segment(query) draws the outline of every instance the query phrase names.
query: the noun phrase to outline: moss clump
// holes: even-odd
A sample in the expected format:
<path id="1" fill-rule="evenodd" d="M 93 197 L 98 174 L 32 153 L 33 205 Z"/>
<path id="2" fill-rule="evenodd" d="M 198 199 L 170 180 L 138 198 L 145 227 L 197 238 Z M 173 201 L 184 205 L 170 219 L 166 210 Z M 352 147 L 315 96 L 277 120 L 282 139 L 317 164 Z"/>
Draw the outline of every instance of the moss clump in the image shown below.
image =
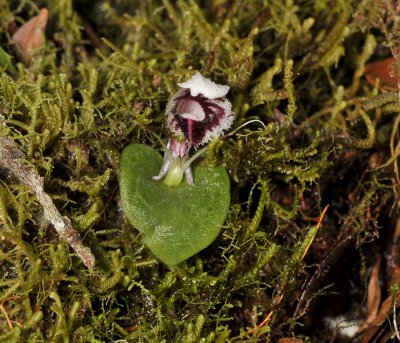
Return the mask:
<path id="1" fill-rule="evenodd" d="M 383 304 L 376 318 L 385 318 L 379 323 L 369 320 L 389 337 L 394 335 L 391 312 L 398 287 L 398 265 L 390 265 L 398 239 L 393 218 L 397 215 L 396 192 L 399 181 L 397 158 L 400 154 L 398 128 L 400 120 L 397 91 L 383 93 L 378 80 L 372 85 L 365 80 L 365 63 L 395 54 L 393 74 L 399 72 L 396 40 L 395 3 L 380 7 L 375 1 L 194 1 L 114 1 L 4 1 L 0 6 L 0 42 L 8 65 L 1 64 L 0 87 L 0 137 L 12 139 L 24 155 L 23 161 L 43 178 L 44 189 L 96 257 L 96 268 L 89 270 L 46 220 L 41 204 L 29 188 L 18 180 L 10 168 L 0 160 L 0 342 L 108 342 L 120 339 L 130 342 L 275 342 L 284 337 L 301 338 L 304 342 L 343 339 L 331 320 L 339 317 L 364 323 L 372 310 L 366 303 L 367 295 L 380 294 Z M 236 118 L 232 134 L 209 143 L 204 163 L 225 165 L 231 179 L 232 204 L 220 236 L 210 247 L 173 269 L 162 264 L 145 248 L 142 235 L 126 221 L 120 202 L 118 184 L 118 167 L 121 150 L 130 143 L 146 143 L 159 150 L 167 137 L 164 110 L 167 101 L 194 69 L 221 84 L 228 84 Z M 11 32 L 38 13 L 40 8 L 47 8 L 50 14 L 45 34 L 46 42 L 29 60 L 21 57 Z M 379 287 L 371 288 L 372 268 L 383 253 L 389 258 L 380 261 Z M 364 328 L 358 336 L 372 337 L 375 333 Z M 13 70 L 7 56 L 12 56 Z"/>

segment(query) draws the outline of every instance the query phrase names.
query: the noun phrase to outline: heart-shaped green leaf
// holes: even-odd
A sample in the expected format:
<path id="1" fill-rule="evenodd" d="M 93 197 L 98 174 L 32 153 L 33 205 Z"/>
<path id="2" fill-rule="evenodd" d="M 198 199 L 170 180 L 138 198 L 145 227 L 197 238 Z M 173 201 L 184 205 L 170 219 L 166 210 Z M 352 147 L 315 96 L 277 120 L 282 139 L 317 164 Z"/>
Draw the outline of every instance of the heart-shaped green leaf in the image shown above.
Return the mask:
<path id="1" fill-rule="evenodd" d="M 149 146 L 140 144 L 132 144 L 125 148 L 122 154 L 120 166 L 120 186 L 122 205 L 131 224 L 145 234 L 145 243 L 155 255 L 168 265 L 174 265 L 192 256 L 206 247 L 213 242 L 219 233 L 228 211 L 230 202 L 230 184 L 228 175 L 225 169 L 221 166 L 210 168 L 197 166 L 194 170 L 194 186 L 189 186 L 185 179 L 178 187 L 169 187 L 161 181 L 152 180 L 152 177 L 158 174 L 163 162 L 161 155 Z"/>

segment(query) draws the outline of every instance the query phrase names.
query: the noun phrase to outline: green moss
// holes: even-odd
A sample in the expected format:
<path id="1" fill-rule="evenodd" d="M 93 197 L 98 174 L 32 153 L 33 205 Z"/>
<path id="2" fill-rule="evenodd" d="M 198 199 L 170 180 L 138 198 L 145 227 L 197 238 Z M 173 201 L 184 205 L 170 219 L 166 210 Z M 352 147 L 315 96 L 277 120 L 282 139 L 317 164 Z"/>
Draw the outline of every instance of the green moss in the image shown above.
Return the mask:
<path id="1" fill-rule="evenodd" d="M 18 182 L 0 160 L 0 301 L 12 323 L 11 329 L 2 311 L 0 315 L 0 342 L 105 342 L 123 339 L 129 342 L 273 342 L 288 335 L 318 342 L 321 323 L 314 317 L 311 323 L 293 315 L 293 307 L 313 273 L 340 241 L 351 237 L 351 245 L 362 251 L 368 241 L 379 246 L 393 201 L 399 151 L 396 131 L 400 117 L 395 116 L 399 109 L 397 92 L 382 92 L 364 79 L 364 67 L 369 60 L 391 55 L 388 47 L 397 44 L 381 25 L 382 11 L 373 1 L 283 1 L 155 1 L 67 0 L 4 2 L 0 7 L 0 46 L 12 60 L 15 72 L 7 61 L 0 63 L 0 137 L 10 136 L 26 155 L 26 160 L 43 179 L 45 189 L 63 216 L 68 217 L 96 258 L 96 268 L 90 272 L 66 243 L 60 241 L 56 231 L 45 221 L 40 203 L 29 189 Z M 219 83 L 228 84 L 236 118 L 232 133 L 210 142 L 202 163 L 225 166 L 231 179 L 231 208 L 220 235 L 210 247 L 172 269 L 158 261 L 144 245 L 144 236 L 127 222 L 121 207 L 118 185 L 120 152 L 130 143 L 145 143 L 160 151 L 168 136 L 164 112 L 167 101 L 194 69 Z M 25 62 L 15 51 L 8 23 L 15 21 L 18 26 L 36 14 L 42 6 L 50 10 L 45 43 L 36 56 Z M 371 259 L 348 261 L 353 283 L 364 294 L 365 280 L 359 280 L 356 272 L 373 264 Z M 318 233 L 309 218 L 318 217 L 327 203 L 330 207 Z M 322 291 L 317 290 L 307 300 L 319 301 Z M 272 310 L 271 320 L 262 327 L 256 328 Z"/>

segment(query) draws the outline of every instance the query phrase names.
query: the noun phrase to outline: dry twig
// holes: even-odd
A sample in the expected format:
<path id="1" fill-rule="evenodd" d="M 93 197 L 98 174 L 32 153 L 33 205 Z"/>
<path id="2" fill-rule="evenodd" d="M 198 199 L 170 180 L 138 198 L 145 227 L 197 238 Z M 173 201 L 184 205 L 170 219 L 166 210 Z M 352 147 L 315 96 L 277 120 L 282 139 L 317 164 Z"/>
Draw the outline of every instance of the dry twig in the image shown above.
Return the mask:
<path id="1" fill-rule="evenodd" d="M 57 209 L 49 195 L 43 190 L 43 180 L 37 174 L 34 168 L 23 161 L 24 155 L 15 142 L 9 138 L 5 137 L 0 137 L 0 165 L 12 172 L 15 177 L 23 184 L 29 187 L 35 194 L 43 209 L 45 219 L 49 221 L 54 227 L 62 240 L 68 243 L 75 251 L 84 264 L 90 269 L 94 267 L 95 263 L 94 257 L 89 248 L 84 247 L 78 233 L 73 229 L 70 221 L 67 217 L 63 217 Z"/>

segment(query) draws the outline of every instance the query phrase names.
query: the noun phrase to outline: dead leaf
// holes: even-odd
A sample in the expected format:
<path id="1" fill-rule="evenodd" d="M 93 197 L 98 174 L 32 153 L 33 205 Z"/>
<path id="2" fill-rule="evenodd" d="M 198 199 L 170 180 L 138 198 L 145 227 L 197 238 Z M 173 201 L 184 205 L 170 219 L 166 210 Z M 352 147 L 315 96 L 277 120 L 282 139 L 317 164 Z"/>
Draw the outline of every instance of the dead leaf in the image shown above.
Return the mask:
<path id="1" fill-rule="evenodd" d="M 372 338 L 378 330 L 383 323 L 389 319 L 392 315 L 393 307 L 393 303 L 394 299 L 392 294 L 391 294 L 383 301 L 378 313 L 374 321 L 369 324 L 367 329 L 363 328 L 357 334 L 360 339 L 356 340 L 362 343 L 370 343 Z M 395 295 L 396 299 L 396 303 L 400 303 L 400 291 Z"/>
<path id="2" fill-rule="evenodd" d="M 16 41 L 20 47 L 25 58 L 31 57 L 33 52 L 43 46 L 45 39 L 44 32 L 47 24 L 48 18 L 48 9 L 44 8 L 40 10 L 38 15 L 32 18 L 24 24 L 16 31 L 12 37 L 14 41 Z"/>
<path id="3" fill-rule="evenodd" d="M 387 275 L 389 287 L 391 287 L 396 284 L 400 284 L 400 216 L 396 221 L 396 225 L 395 230 L 392 237 L 388 251 L 387 258 L 387 264 L 388 268 Z"/>
<path id="4" fill-rule="evenodd" d="M 391 91 L 397 91 L 398 89 L 399 78 L 394 69 L 393 63 L 395 62 L 394 57 L 390 57 L 385 59 L 369 63 L 365 65 L 365 76 L 367 80 L 370 84 L 375 85 L 376 79 L 379 78 L 380 84 L 379 88 L 382 90 Z"/>
<path id="5" fill-rule="evenodd" d="M 378 254 L 377 259 L 373 267 L 368 285 L 367 302 L 367 310 L 368 316 L 366 320 L 367 324 L 372 322 L 376 318 L 381 302 L 381 292 L 379 280 L 379 272 L 381 259 Z"/>
<path id="6" fill-rule="evenodd" d="M 278 341 L 278 343 L 304 343 L 304 341 L 300 339 L 288 337 L 283 337 L 285 338 L 280 338 Z"/>

